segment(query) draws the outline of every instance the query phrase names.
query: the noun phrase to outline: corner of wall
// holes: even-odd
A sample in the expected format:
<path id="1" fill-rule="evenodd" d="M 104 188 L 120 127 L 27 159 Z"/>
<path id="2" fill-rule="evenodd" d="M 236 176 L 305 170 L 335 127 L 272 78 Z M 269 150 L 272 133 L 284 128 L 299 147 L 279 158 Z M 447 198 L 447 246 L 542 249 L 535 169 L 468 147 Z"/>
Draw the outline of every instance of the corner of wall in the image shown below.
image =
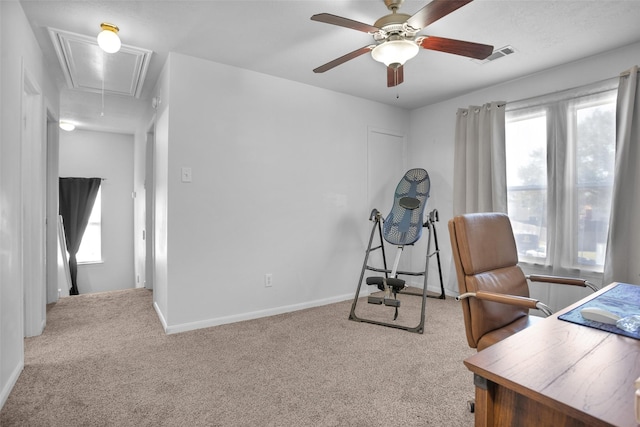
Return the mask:
<path id="1" fill-rule="evenodd" d="M 21 373 L 24 368 L 24 363 L 22 360 L 13 370 L 8 378 L 7 382 L 3 386 L 0 392 L 0 408 L 2 408 L 6 402 Z"/>

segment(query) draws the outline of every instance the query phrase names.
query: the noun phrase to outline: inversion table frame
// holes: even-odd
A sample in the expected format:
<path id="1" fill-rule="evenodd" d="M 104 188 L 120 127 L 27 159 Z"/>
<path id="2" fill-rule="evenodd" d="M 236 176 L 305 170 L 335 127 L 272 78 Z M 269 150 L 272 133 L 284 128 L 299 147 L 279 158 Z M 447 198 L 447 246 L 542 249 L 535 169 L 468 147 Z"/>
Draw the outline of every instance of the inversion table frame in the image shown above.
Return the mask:
<path id="1" fill-rule="evenodd" d="M 396 271 L 398 259 L 404 246 L 398 246 L 398 254 L 392 270 L 388 269 L 382 232 L 382 219 L 381 214 L 377 209 L 373 209 L 369 219 L 374 222 L 372 228 L 357 289 L 352 303 L 349 320 L 385 326 L 422 334 L 424 330 L 426 303 L 427 297 L 445 299 L 445 294 L 442 277 L 440 257 L 435 224 L 439 219 L 437 210 L 432 210 L 422 226 L 428 230 L 428 239 L 424 271 L 415 272 L 401 271 Z M 358 317 L 355 313 L 364 276 L 367 270 L 385 274 L 382 279 L 386 289 L 388 285 L 394 288 L 394 292 L 422 297 L 420 322 L 414 327 Z M 441 293 L 437 297 L 427 294 L 428 268 L 429 260 L 432 255 L 436 255 L 438 266 Z M 395 275 L 418 276 L 424 276 L 422 294 L 399 289 L 400 285 L 404 288 L 404 281 L 390 277 L 389 274 Z M 375 250 L 382 250 L 383 269 L 368 265 L 369 256 Z M 380 246 L 372 247 L 374 237 L 377 229 L 380 242 Z M 385 305 L 396 306 L 396 311 L 399 304 L 385 298 Z M 432 231 L 435 244 L 435 251 L 430 254 Z M 370 276 L 367 280 L 367 284 L 376 284 L 380 281 L 368 279 L 378 279 Z"/>

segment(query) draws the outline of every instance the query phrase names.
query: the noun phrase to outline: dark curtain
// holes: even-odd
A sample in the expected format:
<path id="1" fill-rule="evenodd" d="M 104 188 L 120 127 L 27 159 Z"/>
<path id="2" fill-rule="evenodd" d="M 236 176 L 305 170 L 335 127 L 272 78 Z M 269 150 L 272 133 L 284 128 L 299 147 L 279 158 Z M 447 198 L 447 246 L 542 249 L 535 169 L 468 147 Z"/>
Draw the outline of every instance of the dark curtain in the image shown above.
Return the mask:
<path id="1" fill-rule="evenodd" d="M 59 178 L 59 210 L 63 220 L 63 224 L 66 237 L 66 246 L 69 253 L 69 262 L 70 274 L 72 286 L 70 290 L 70 295 L 78 295 L 77 278 L 77 264 L 76 255 L 79 249 L 101 182 L 101 178 Z"/>

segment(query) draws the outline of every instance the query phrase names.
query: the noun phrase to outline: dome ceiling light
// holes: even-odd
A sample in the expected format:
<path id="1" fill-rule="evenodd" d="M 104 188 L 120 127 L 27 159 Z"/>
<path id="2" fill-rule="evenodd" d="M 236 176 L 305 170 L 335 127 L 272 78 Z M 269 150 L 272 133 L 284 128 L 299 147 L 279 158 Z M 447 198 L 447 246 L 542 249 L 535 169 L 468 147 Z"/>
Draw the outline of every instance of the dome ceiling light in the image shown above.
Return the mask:
<path id="1" fill-rule="evenodd" d="M 119 29 L 116 25 L 108 23 L 101 23 L 100 26 L 102 30 L 97 37 L 97 42 L 101 49 L 108 53 L 115 53 L 119 51 L 121 46 L 121 42 L 118 33 Z"/>
<path id="2" fill-rule="evenodd" d="M 75 129 L 75 125 L 73 123 L 61 120 L 59 123 L 59 127 L 63 130 L 68 131 L 72 131 Z"/>

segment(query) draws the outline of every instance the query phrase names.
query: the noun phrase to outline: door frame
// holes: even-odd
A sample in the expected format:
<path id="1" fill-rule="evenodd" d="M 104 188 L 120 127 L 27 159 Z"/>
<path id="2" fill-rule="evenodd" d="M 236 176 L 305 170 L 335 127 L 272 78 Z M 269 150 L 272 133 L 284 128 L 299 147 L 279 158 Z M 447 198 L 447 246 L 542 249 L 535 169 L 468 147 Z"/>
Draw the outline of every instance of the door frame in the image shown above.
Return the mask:
<path id="1" fill-rule="evenodd" d="M 145 240 L 145 276 L 143 282 L 146 289 L 152 290 L 154 282 L 155 262 L 155 167 L 155 116 L 146 134 L 145 153 L 145 232 L 143 237 Z"/>
<path id="2" fill-rule="evenodd" d="M 36 79 L 22 62 L 21 112 L 21 181 L 20 185 L 22 217 L 21 233 L 22 243 L 23 311 L 23 335 L 27 337 L 40 335 L 46 324 L 46 304 L 47 296 L 46 281 L 47 277 L 46 268 L 46 199 L 47 177 L 45 170 L 47 165 L 46 152 L 46 116 L 42 91 Z"/>
<path id="3" fill-rule="evenodd" d="M 61 286 L 58 282 L 58 252 L 59 248 L 58 239 L 59 192 L 58 180 L 59 170 L 59 121 L 55 116 L 52 108 L 47 104 L 46 111 L 46 225 L 46 275 L 47 303 L 57 302 L 60 296 Z"/>

